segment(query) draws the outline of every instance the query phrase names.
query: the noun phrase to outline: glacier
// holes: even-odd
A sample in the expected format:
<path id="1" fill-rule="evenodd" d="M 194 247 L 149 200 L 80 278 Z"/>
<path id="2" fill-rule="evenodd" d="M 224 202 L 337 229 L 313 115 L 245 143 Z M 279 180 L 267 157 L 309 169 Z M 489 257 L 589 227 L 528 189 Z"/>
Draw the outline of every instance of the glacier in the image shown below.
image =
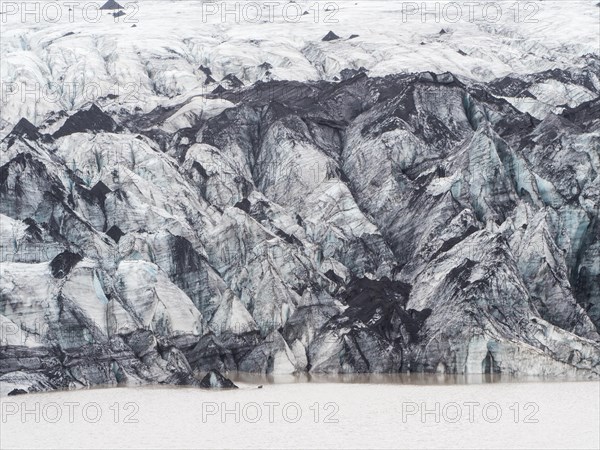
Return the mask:
<path id="1" fill-rule="evenodd" d="M 336 23 L 317 21 L 309 14 L 292 24 L 276 8 L 273 21 L 224 20 L 219 14 L 207 15 L 204 2 L 139 2 L 136 24 L 104 15 L 94 24 L 79 18 L 79 10 L 55 23 L 31 23 L 4 11 L 0 44 L 3 93 L 0 132 L 0 394 L 108 384 L 166 383 L 200 386 L 200 375 L 213 370 L 270 373 L 384 373 L 405 372 L 472 373 L 598 378 L 600 374 L 600 54 L 594 17 L 600 10 L 592 1 L 541 2 L 535 24 L 512 20 L 509 14 L 497 23 L 481 20 L 442 24 L 402 14 L 403 2 L 339 2 Z M 322 40 L 332 30 L 339 39 Z"/>

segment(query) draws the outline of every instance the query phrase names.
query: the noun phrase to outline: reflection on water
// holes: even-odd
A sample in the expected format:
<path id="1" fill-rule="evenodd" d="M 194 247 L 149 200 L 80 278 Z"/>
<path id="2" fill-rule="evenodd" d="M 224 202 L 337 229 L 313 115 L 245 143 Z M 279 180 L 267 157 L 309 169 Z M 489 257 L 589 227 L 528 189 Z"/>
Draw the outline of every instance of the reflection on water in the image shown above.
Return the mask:
<path id="1" fill-rule="evenodd" d="M 248 387 L 264 385 L 277 385 L 310 383 L 321 384 L 352 384 L 423 385 L 438 386 L 447 385 L 471 385 L 513 383 L 556 383 L 593 381 L 600 382 L 599 378 L 582 377 L 578 378 L 570 377 L 546 377 L 503 374 L 449 374 L 427 373 L 363 373 L 329 374 L 300 373 L 292 374 L 267 374 L 232 371 L 222 374 L 237 384 L 244 384 Z M 92 386 L 51 390 L 38 394 L 51 395 L 73 390 L 80 391 L 111 389 L 128 389 L 137 387 L 123 384 L 113 385 L 98 384 Z M 198 389 L 188 385 L 162 384 L 143 384 L 138 387 L 148 390 L 157 389 Z M 196 379 L 201 380 L 207 372 L 196 372 Z M 1 400 L 7 396 L 0 396 Z M 30 393 L 28 397 L 36 394 Z"/>
<path id="2" fill-rule="evenodd" d="M 225 375 L 235 382 L 254 384 L 270 384 L 309 383 L 354 383 L 423 385 L 443 385 L 497 383 L 536 382 L 590 381 L 588 378 L 577 379 L 573 378 L 548 378 L 529 376 L 516 376 L 508 374 L 457 374 L 411 373 L 378 374 L 374 373 L 324 374 L 303 373 L 293 374 L 262 374 L 242 372 L 230 372 Z"/>

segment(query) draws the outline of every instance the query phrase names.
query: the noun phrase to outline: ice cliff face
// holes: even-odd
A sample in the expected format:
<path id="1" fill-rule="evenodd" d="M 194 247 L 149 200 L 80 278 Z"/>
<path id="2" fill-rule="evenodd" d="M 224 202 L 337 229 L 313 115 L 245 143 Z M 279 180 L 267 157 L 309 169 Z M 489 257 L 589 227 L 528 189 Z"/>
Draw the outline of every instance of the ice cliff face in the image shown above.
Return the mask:
<path id="1" fill-rule="evenodd" d="M 597 100 L 540 121 L 491 94 L 487 84 L 465 85 L 451 74 L 423 73 L 372 78 L 360 73 L 341 83 L 268 82 L 206 99 L 207 104 L 230 102 L 232 107 L 172 132 L 169 123 L 186 104 L 145 114 L 110 116 L 94 105 L 69 116 L 52 135 L 23 119 L 3 140 L 0 184 L 2 236 L 2 380 L 41 388 L 114 382 L 191 383 L 194 373 L 211 369 L 290 373 L 295 371 L 342 372 L 444 371 L 454 373 L 599 374 L 600 357 L 599 250 L 598 216 L 600 167 Z"/>
<path id="2" fill-rule="evenodd" d="M 561 68 L 481 77 L 477 80 L 443 71 L 375 76 L 384 62 L 368 60 L 361 69 L 338 58 L 334 65 L 322 50 L 323 45 L 338 45 L 332 55 L 351 55 L 348 41 L 303 42 L 303 56 L 325 70 L 308 80 L 283 81 L 287 61 L 276 59 L 259 69 L 275 75 L 265 78 L 252 71 L 216 77 L 223 67 L 194 66 L 195 79 L 184 75 L 180 52 L 159 68 L 155 57 L 141 96 L 145 103 L 121 108 L 101 97 L 90 103 L 76 96 L 71 103 L 18 102 L 8 95 L 0 152 L 0 390 L 37 390 L 111 383 L 199 384 L 196 375 L 212 369 L 271 373 L 314 372 L 388 372 L 501 373 L 524 375 L 600 376 L 600 88 L 597 55 L 586 54 L 570 67 L 563 57 L 570 49 L 555 52 Z M 69 78 L 90 73 L 68 65 L 56 42 L 37 46 L 35 30 L 26 32 L 22 51 L 53 59 Z M 137 60 L 107 66 L 138 73 Z M 540 63 L 541 51 L 532 49 L 531 58 Z M 29 73 L 27 68 L 10 73 L 21 78 Z M 99 53 L 109 50 L 96 40 Z"/>

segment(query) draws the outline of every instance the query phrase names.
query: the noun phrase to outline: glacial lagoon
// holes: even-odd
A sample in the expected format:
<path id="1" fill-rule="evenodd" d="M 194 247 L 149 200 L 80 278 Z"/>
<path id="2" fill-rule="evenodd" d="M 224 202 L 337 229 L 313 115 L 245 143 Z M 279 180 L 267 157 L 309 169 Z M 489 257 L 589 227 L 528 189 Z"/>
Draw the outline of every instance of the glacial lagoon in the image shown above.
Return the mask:
<path id="1" fill-rule="evenodd" d="M 204 448 L 564 448 L 598 448 L 600 443 L 600 381 L 547 381 L 503 378 L 423 375 L 380 375 L 269 377 L 237 373 L 232 378 L 240 389 L 225 391 L 203 390 L 194 388 L 156 386 L 105 388 L 32 394 L 1 398 L 1 448 L 107 448 L 158 448 L 181 449 Z"/>

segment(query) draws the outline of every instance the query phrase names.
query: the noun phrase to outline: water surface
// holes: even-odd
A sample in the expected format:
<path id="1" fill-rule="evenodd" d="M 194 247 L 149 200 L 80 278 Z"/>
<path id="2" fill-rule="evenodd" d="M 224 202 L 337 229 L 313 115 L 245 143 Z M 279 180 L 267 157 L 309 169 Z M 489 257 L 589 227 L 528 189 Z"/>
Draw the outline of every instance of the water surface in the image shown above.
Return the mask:
<path id="1" fill-rule="evenodd" d="M 0 444 L 2 448 L 159 448 L 180 449 L 203 448 L 511 448 L 600 448 L 600 385 L 599 381 L 550 382 L 510 379 L 489 383 L 485 377 L 389 376 L 295 377 L 269 378 L 246 374 L 234 374 L 240 389 L 231 391 L 206 391 L 192 388 L 153 386 L 64 391 L 0 398 L 2 413 Z"/>

